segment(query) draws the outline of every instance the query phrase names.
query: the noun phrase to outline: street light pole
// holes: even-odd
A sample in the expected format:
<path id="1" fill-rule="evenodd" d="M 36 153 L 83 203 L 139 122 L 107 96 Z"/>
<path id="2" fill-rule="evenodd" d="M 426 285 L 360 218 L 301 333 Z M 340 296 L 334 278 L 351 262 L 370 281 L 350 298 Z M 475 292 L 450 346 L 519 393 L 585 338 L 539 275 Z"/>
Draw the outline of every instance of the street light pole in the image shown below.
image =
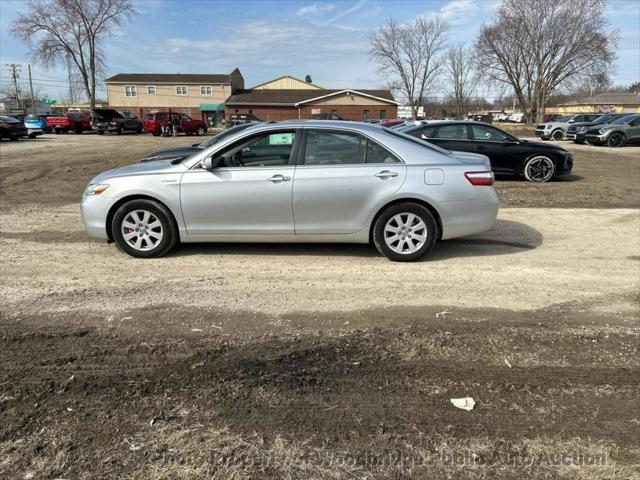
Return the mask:
<path id="1" fill-rule="evenodd" d="M 32 114 L 35 115 L 36 113 L 35 100 L 34 96 L 32 80 L 31 69 L 30 64 L 28 64 L 28 71 L 30 88 L 31 98 Z"/>

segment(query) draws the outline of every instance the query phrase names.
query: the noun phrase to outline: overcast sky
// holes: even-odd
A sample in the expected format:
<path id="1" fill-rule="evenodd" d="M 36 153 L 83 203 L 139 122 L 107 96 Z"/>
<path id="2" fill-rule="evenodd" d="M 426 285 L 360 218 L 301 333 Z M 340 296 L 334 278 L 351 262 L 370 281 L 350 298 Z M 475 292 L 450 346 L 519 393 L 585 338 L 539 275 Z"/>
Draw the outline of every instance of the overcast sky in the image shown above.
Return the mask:
<path id="1" fill-rule="evenodd" d="M 450 23 L 450 42 L 463 42 L 471 46 L 482 23 L 490 20 L 500 2 L 496 0 L 349 0 L 309 1 L 287 0 L 183 0 L 144 0 L 137 2 L 138 14 L 106 43 L 108 76 L 118 73 L 227 73 L 237 66 L 244 75 L 247 87 L 283 75 L 303 77 L 309 73 L 315 83 L 328 88 L 377 88 L 385 85 L 368 56 L 368 33 L 392 16 L 403 22 L 413 20 L 416 16 L 439 14 Z M 611 26 L 621 34 L 614 84 L 629 84 L 640 79 L 640 0 L 610 0 L 608 13 Z M 26 65 L 29 61 L 28 47 L 10 36 L 9 27 L 16 14 L 24 8 L 24 0 L 0 0 L 0 84 L 10 80 L 10 71 L 4 64 L 19 63 L 24 65 L 21 79 L 26 81 Z M 34 85 L 54 99 L 63 95 L 66 73 L 62 70 L 45 70 L 33 64 Z"/>

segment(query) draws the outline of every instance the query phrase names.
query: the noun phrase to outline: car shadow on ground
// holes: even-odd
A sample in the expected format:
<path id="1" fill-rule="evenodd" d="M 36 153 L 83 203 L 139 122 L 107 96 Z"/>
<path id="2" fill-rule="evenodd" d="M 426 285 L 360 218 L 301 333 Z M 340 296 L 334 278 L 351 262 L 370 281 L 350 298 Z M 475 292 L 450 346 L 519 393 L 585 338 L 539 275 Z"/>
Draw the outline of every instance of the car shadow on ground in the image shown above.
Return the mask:
<path id="1" fill-rule="evenodd" d="M 535 249 L 543 243 L 543 236 L 539 231 L 530 226 L 523 223 L 509 220 L 498 220 L 495 225 L 490 231 L 480 234 L 462 238 L 442 241 L 438 243 L 432 253 L 420 261 L 439 261 L 451 258 L 508 255 Z M 360 244 L 274 243 L 195 243 L 191 244 L 180 244 L 168 257 L 175 257 L 197 255 L 261 255 L 296 256 L 373 257 L 382 257 L 373 245 Z"/>
<path id="2" fill-rule="evenodd" d="M 500 175 L 496 174 L 495 178 L 498 185 L 503 182 L 515 182 L 527 184 L 538 185 L 542 184 L 530 182 L 523 176 L 518 176 Z M 555 177 L 551 179 L 549 183 L 554 182 L 575 182 L 579 181 L 584 180 L 584 177 L 579 175 L 570 174 L 565 176 Z"/>

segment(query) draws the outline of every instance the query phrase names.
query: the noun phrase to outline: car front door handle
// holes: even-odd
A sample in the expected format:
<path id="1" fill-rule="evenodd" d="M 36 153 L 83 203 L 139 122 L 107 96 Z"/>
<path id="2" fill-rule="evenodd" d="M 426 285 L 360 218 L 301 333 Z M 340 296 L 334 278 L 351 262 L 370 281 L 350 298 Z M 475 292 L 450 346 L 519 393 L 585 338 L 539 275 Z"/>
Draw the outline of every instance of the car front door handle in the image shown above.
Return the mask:
<path id="1" fill-rule="evenodd" d="M 280 175 L 282 174 L 277 174 L 267 179 L 267 180 L 275 183 L 282 182 L 286 182 L 291 180 L 291 177 Z"/>
<path id="2" fill-rule="evenodd" d="M 479 145 L 474 148 L 477 150 L 485 150 L 486 148 L 485 146 Z"/>
<path id="3" fill-rule="evenodd" d="M 375 174 L 376 177 L 381 178 L 397 177 L 399 173 L 386 170 L 384 170 Z"/>

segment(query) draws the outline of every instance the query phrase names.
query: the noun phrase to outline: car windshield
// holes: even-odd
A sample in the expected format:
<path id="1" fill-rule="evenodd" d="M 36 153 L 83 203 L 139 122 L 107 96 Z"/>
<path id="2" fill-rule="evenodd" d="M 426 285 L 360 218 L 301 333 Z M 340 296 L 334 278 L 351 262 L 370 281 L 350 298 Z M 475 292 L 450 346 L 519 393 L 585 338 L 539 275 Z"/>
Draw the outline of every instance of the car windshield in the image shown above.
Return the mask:
<path id="1" fill-rule="evenodd" d="M 630 122 L 639 116 L 631 114 L 633 115 L 629 115 L 623 116 L 609 122 L 611 124 L 625 124 Z"/>
<path id="2" fill-rule="evenodd" d="M 568 122 L 574 116 L 570 115 L 568 116 L 564 116 L 560 117 L 554 121 L 558 122 Z"/>
<path id="3" fill-rule="evenodd" d="M 200 148 L 207 148 L 232 135 L 256 124 L 258 122 L 252 122 L 250 123 L 242 124 L 228 129 L 222 132 L 197 146 Z"/>
<path id="4" fill-rule="evenodd" d="M 453 154 L 448 150 L 444 149 L 440 147 L 428 142 L 409 135 L 397 129 L 392 129 L 383 127 L 385 131 L 395 136 L 417 144 L 445 154 L 450 156 Z"/>
<path id="5" fill-rule="evenodd" d="M 15 123 L 20 121 L 12 117 L 4 116 L 0 116 L 0 121 L 6 123 Z"/>

